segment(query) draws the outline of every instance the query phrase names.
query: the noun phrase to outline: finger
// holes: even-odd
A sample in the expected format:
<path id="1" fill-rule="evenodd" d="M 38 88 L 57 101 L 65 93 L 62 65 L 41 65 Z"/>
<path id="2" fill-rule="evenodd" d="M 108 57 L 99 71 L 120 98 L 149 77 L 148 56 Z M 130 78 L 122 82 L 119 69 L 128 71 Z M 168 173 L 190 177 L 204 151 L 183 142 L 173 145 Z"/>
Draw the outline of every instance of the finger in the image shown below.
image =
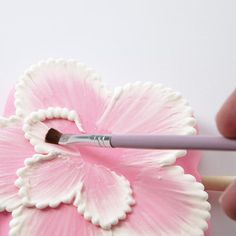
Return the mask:
<path id="1" fill-rule="evenodd" d="M 234 91 L 231 95 L 226 101 L 219 111 L 216 117 L 216 122 L 220 133 L 226 137 L 231 138 L 236 138 L 236 90 L 234 90 Z"/>
<path id="2" fill-rule="evenodd" d="M 222 195 L 220 199 L 220 202 L 221 206 L 225 212 L 231 219 L 236 220 L 236 181 L 234 181 L 226 190 Z"/>

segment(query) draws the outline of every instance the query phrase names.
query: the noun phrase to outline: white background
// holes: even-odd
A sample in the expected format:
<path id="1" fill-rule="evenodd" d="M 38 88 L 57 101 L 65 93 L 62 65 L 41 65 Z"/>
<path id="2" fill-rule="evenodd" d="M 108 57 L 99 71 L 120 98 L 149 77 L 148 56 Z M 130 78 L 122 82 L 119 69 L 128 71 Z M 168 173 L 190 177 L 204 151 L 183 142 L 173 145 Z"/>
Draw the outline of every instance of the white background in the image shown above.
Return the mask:
<path id="1" fill-rule="evenodd" d="M 18 1 L 0 1 L 0 90 L 1 94 L 0 107 L 2 111 L 9 91 L 26 68 L 42 59 L 52 57 L 75 58 L 93 67 L 100 73 L 107 84 L 111 87 L 138 80 L 160 82 L 181 92 L 189 101 L 199 122 L 201 133 L 216 134 L 215 115 L 219 107 L 230 93 L 235 89 L 236 81 L 236 1 L 199 0 L 173 1 L 124 0 L 114 1 L 110 0 L 104 1 L 28 1 L 24 0 Z M 202 161 L 200 169 L 203 175 L 236 175 L 236 158 L 235 153 L 206 152 Z M 226 218 L 221 211 L 217 202 L 218 194 L 211 194 L 213 236 L 224 235 L 230 236 L 236 234 L 236 223 Z"/>

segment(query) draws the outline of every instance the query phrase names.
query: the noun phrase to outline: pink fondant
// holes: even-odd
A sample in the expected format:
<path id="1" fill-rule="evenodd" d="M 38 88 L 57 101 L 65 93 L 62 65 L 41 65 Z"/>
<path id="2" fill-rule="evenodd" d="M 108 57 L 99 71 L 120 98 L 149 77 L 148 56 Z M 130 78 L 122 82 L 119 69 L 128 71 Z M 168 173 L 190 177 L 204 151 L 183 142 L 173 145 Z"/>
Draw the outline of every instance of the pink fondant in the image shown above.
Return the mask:
<path id="1" fill-rule="evenodd" d="M 132 190 L 129 181 L 123 177 L 118 175 L 114 172 L 112 172 L 108 169 L 102 166 L 94 165 L 87 165 L 86 169 L 85 178 L 83 182 L 84 189 L 83 190 L 81 196 L 78 200 L 78 202 L 76 198 L 75 204 L 79 207 L 85 205 L 84 215 L 88 214 L 92 216 L 92 221 L 98 219 L 99 225 L 105 228 L 109 228 L 106 226 L 116 225 L 120 219 L 124 219 L 126 214 L 132 210 L 133 201 Z"/>
<path id="2" fill-rule="evenodd" d="M 13 126 L 11 127 L 7 127 L 0 129 L 0 174 L 1 178 L 0 185 L 0 206 L 5 207 L 3 208 L 9 209 L 9 206 L 16 207 L 20 204 L 20 199 L 17 193 L 19 189 L 13 184 L 17 179 L 16 170 L 23 167 L 25 158 L 30 157 L 34 154 L 33 147 L 28 143 L 24 137 L 24 134 L 20 127 Z"/>
<path id="3" fill-rule="evenodd" d="M 64 236 L 112 236 L 108 230 L 107 232 L 85 220 L 84 220 L 83 216 L 80 215 L 75 207 L 71 205 L 67 205 L 61 204 L 58 208 L 54 209 L 49 209 L 49 208 L 42 210 L 37 210 L 33 208 L 26 208 L 22 211 L 21 215 L 21 219 L 24 220 L 26 227 L 21 227 L 21 232 L 19 236 Z M 16 225 L 15 227 L 20 227 L 20 225 Z M 5 234 L 2 236 L 6 236 L 9 234 Z"/>
<path id="4" fill-rule="evenodd" d="M 1 236 L 5 236 L 8 235 L 9 229 L 9 223 L 12 217 L 11 218 L 11 213 L 9 213 L 5 211 L 6 212 L 0 213 L 0 234 Z M 6 105 L 5 104 L 4 116 L 8 117 L 15 114 L 14 99 L 14 95 L 15 89 L 12 89 L 10 93 L 9 94 Z"/>
<path id="5" fill-rule="evenodd" d="M 38 142 L 34 144 L 34 146 L 39 145 L 43 145 L 47 150 L 46 154 L 47 152 L 51 150 L 55 151 L 66 152 L 70 153 L 72 152 L 76 154 L 79 150 L 76 145 L 69 145 L 65 146 L 48 143 L 45 143 L 45 137 L 47 133 L 50 128 L 53 128 L 63 133 L 75 133 L 79 134 L 81 133 L 77 127 L 74 122 L 64 119 L 53 119 L 51 120 L 47 120 L 43 122 L 38 122 L 30 126 L 30 132 L 31 138 L 32 138 Z"/>
<path id="6" fill-rule="evenodd" d="M 23 164 L 25 157 L 33 155 L 34 151 L 31 145 L 29 145 L 27 141 L 24 139 L 23 134 L 24 136 L 23 131 L 22 131 L 18 128 L 9 133 L 7 140 L 5 138 L 5 143 L 8 139 L 9 143 L 8 144 L 9 148 L 6 150 L 10 151 L 8 153 L 4 153 L 0 154 L 5 158 L 0 160 L 0 161 L 2 165 L 4 161 L 11 161 L 11 165 L 3 165 L 10 168 L 11 169 L 5 169 L 6 173 L 11 173 L 10 179 L 11 188 L 11 192 L 15 192 L 15 196 L 17 193 L 18 189 L 14 186 L 14 182 L 17 178 L 16 173 L 15 173 L 18 168 L 23 167 Z M 9 223 L 12 217 L 11 215 L 12 214 L 5 211 L 1 213 L 0 214 L 0 236 L 7 236 L 9 231 Z M 14 101 L 14 90 L 15 92 L 14 88 L 10 93 L 5 107 L 4 116 L 9 117 L 9 116 L 14 114 L 15 112 Z M 8 131 L 9 132 L 9 129 L 7 129 Z M 17 200 L 17 196 L 16 199 L 14 200 Z"/>
<path id="7" fill-rule="evenodd" d="M 66 68 L 61 65 L 51 66 L 44 68 L 38 68 L 33 74 L 34 80 L 29 79 L 27 83 L 27 88 L 24 92 L 24 110 L 26 114 L 39 109 L 46 109 L 49 107 L 65 107 L 71 110 L 75 110 L 80 117 L 84 127 L 88 131 L 96 129 L 96 121 L 102 114 L 105 108 L 107 99 L 105 99 L 108 95 L 99 80 L 91 79 L 87 79 L 87 77 L 92 76 L 91 72 L 84 70 L 83 68 L 79 69 L 70 65 Z"/>
<path id="8" fill-rule="evenodd" d="M 10 92 L 8 96 L 6 104 L 4 109 L 3 116 L 8 117 L 12 115 L 15 115 L 14 97 L 15 89 L 13 88 Z"/>
<path id="9" fill-rule="evenodd" d="M 182 121 L 181 105 L 175 109 L 162 108 L 158 110 L 153 104 L 157 105 L 158 98 L 161 102 L 162 97 L 158 97 L 153 89 L 147 89 L 141 92 L 136 87 L 127 93 L 124 93 L 112 110 L 99 120 L 106 107 L 106 102 L 91 89 L 87 89 L 86 83 L 82 83 L 73 79 L 74 73 L 70 74 L 72 83 L 65 83 L 69 76 L 59 69 L 52 77 L 43 71 L 36 74 L 39 82 L 37 87 L 33 82 L 29 83 L 29 87 L 26 94 L 28 112 L 40 108 L 45 109 L 49 106 L 55 106 L 66 107 L 77 110 L 83 126 L 88 133 L 101 132 L 127 133 L 129 132 L 156 133 L 162 133 L 177 134 L 182 132 L 181 128 L 183 125 Z M 114 229 L 114 236 L 119 235 L 123 232 L 133 232 L 129 236 L 138 233 L 150 231 L 150 235 L 155 235 L 155 231 L 162 230 L 162 225 L 157 224 L 158 220 L 167 226 L 166 232 L 174 232 L 186 224 L 194 225 L 195 221 L 194 211 L 201 205 L 201 198 L 197 199 L 196 202 L 192 201 L 191 195 L 188 189 L 190 182 L 183 181 L 182 176 L 175 176 L 171 171 L 171 167 L 167 167 L 161 168 L 162 164 L 167 160 L 168 156 L 160 159 L 159 163 L 154 159 L 158 156 L 165 156 L 165 151 L 159 151 L 149 152 L 150 156 L 149 162 L 155 164 L 156 169 L 143 172 L 138 175 L 139 170 L 143 168 L 140 164 L 136 165 L 135 158 L 143 158 L 144 163 L 148 152 L 147 150 L 141 150 L 139 156 L 136 150 L 89 149 L 85 147 L 74 147 L 79 151 L 83 161 L 90 164 L 99 164 L 125 176 L 131 183 L 137 203 L 133 208 L 133 213 L 129 215 L 127 220 L 121 222 Z M 24 209 L 22 215 L 24 219 L 24 223 L 30 227 L 24 227 L 22 235 L 77 235 L 81 236 L 86 235 L 96 235 L 100 236 L 109 235 L 109 231 L 105 231 L 84 220 L 76 211 L 73 206 L 61 205 L 58 208 L 41 211 L 34 209 Z M 185 170 L 200 179 L 197 169 L 200 156 L 195 152 L 189 152 L 188 155 L 178 162 Z M 4 236 L 7 235 L 8 227 L 5 222 L 9 216 L 1 213 L 0 226 Z M 5 114 L 9 115 L 14 113 L 13 98 L 11 94 L 5 109 Z M 51 127 L 55 125 L 59 128 L 64 127 L 62 131 L 66 132 L 71 131 L 78 132 L 65 125 L 60 126 L 58 121 L 44 123 Z M 173 106 L 173 102 L 171 98 L 166 107 Z M 193 221 L 180 221 L 185 216 Z M 78 87 L 78 93 L 70 93 Z M 92 177 L 87 184 L 88 186 L 92 184 Z M 68 159 L 68 163 L 72 165 L 71 159 Z M 102 183 L 96 182 L 98 188 Z M 115 210 L 111 207 L 105 211 Z M 47 79 L 48 83 L 44 82 L 43 78 Z M 145 110 L 145 105 L 149 107 Z M 110 183 L 111 187 L 115 183 Z M 178 218 L 177 222 L 174 216 Z M 57 80 L 54 79 L 56 74 Z M 133 118 L 135 113 L 136 119 Z M 75 175 L 70 177 L 73 179 Z M 92 196 L 90 200 L 94 200 Z M 37 194 L 36 189 L 34 194 Z"/>
<path id="10" fill-rule="evenodd" d="M 3 236 L 7 236 L 9 232 L 9 223 L 12 217 L 11 218 L 11 213 L 9 213 L 5 211 L 5 212 L 0 213 L 0 235 Z"/>
<path id="11" fill-rule="evenodd" d="M 66 155 L 60 156 L 62 155 L 56 154 L 57 155 L 51 154 L 53 159 L 47 160 L 48 159 L 43 160 L 33 163 L 25 168 L 23 175 L 23 180 L 25 184 L 23 185 L 27 190 L 28 201 L 33 203 L 34 205 L 37 204 L 51 203 L 58 202 L 58 204 L 64 200 L 66 196 L 71 195 L 73 191 L 77 191 L 80 189 L 81 183 L 84 173 L 84 163 L 79 156 L 72 156 L 70 157 Z M 69 202 L 70 204 L 73 199 L 73 194 Z"/>
<path id="12" fill-rule="evenodd" d="M 206 193 L 192 198 L 194 194 L 194 190 L 190 190 L 190 186 L 196 184 L 190 181 L 186 180 L 184 176 L 179 176 L 179 174 L 182 170 L 176 166 L 169 166 L 158 169 L 154 169 L 145 171 L 140 174 L 133 185 L 134 187 L 135 197 L 137 206 L 134 206 L 133 213 L 129 215 L 128 220 L 122 223 L 122 221 L 115 229 L 115 234 L 126 235 L 150 235 L 154 236 L 157 231 L 161 235 L 201 235 L 200 230 L 198 233 L 190 231 L 188 224 L 199 224 L 196 212 L 201 210 L 201 201 L 206 197 Z M 199 205 L 196 209 L 194 206 L 198 205 L 199 202 Z M 177 226 L 181 224 L 181 228 Z M 167 227 L 163 227 L 164 224 Z"/>
<path id="13" fill-rule="evenodd" d="M 113 133 L 139 133 L 146 134 L 144 133 L 153 134 L 157 133 L 160 134 L 185 134 L 192 128 L 186 124 L 191 115 L 191 110 L 186 106 L 186 102 L 171 90 L 162 91 L 162 88 L 156 87 L 151 84 L 132 84 L 121 91 L 119 95 L 115 94 L 110 103 L 113 106 L 108 107 L 104 114 L 98 119 L 97 124 L 98 129 L 110 130 Z"/>

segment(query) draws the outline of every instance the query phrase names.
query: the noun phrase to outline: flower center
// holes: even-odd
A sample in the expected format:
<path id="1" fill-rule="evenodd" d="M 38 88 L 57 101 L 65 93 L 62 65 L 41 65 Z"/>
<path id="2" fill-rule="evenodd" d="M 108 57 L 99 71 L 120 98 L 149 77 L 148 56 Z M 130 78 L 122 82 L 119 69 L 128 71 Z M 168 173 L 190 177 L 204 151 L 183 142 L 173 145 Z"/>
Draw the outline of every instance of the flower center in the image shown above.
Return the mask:
<path id="1" fill-rule="evenodd" d="M 61 145 L 53 144 L 45 142 L 45 137 L 49 129 L 53 128 L 63 133 L 79 134 L 83 134 L 86 132 L 83 128 L 81 123 L 79 117 L 76 112 L 72 110 L 70 111 L 66 108 L 61 108 L 57 107 L 55 108 L 51 107 L 45 110 L 40 110 L 33 112 L 24 120 L 24 124 L 23 129 L 25 133 L 25 138 L 29 140 L 34 147 L 35 151 L 42 154 L 47 154 L 51 152 L 64 153 L 68 153 L 74 156 L 78 156 L 83 159 L 87 163 L 101 165 L 113 170 L 118 171 L 117 169 L 119 165 L 115 165 L 115 163 L 119 163 L 119 159 L 122 155 L 122 149 L 116 149 L 96 147 L 92 147 L 74 143 L 75 144 Z"/>

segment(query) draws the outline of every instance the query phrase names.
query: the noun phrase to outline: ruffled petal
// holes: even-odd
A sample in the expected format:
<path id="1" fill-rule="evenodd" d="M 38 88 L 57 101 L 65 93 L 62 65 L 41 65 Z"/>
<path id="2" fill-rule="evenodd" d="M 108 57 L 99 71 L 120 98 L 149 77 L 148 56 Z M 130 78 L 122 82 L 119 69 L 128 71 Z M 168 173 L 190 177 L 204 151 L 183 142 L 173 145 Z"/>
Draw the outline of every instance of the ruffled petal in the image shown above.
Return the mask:
<path id="1" fill-rule="evenodd" d="M 76 196 L 74 204 L 78 207 L 78 211 L 84 215 L 85 219 L 90 220 L 93 224 L 101 226 L 104 229 L 110 229 L 111 227 L 119 222 L 119 220 L 126 218 L 126 214 L 132 210 L 131 206 L 135 203 L 132 195 L 132 191 L 129 182 L 122 176 L 117 175 L 115 172 L 111 172 L 110 170 L 100 166 L 93 165 L 87 167 L 86 174 L 84 181 L 84 187 L 82 192 Z"/>
<path id="2" fill-rule="evenodd" d="M 80 122 L 80 119 L 75 111 L 71 111 L 66 108 L 55 107 L 50 107 L 45 110 L 41 109 L 37 111 L 30 113 L 30 115 L 25 118 L 24 123 L 23 129 L 25 133 L 25 136 L 30 142 L 34 147 L 35 151 L 39 153 L 48 153 L 52 151 L 56 151 L 66 153 L 78 153 L 79 151 L 76 145 L 68 145 L 64 146 L 45 142 L 45 138 L 47 133 L 50 128 L 53 128 L 63 133 L 67 133 L 82 134 L 85 132 Z"/>
<path id="3" fill-rule="evenodd" d="M 109 92 L 104 87 L 99 77 L 90 69 L 75 61 L 55 60 L 49 60 L 45 62 L 42 62 L 26 71 L 19 83 L 16 86 L 15 98 L 16 114 L 21 117 L 25 117 L 33 111 L 40 109 L 46 109 L 49 107 L 65 107 L 70 110 L 75 110 L 81 118 L 82 123 L 84 126 L 86 131 L 93 130 L 94 132 L 96 122 L 103 112 L 109 97 Z"/>
<path id="4" fill-rule="evenodd" d="M 123 168 L 127 168 L 138 167 L 139 171 L 140 169 L 153 168 L 158 168 L 163 166 L 170 165 L 174 164 L 176 162 L 176 158 L 184 156 L 187 152 L 184 150 L 154 150 L 142 149 L 144 150 L 136 149 L 124 149 L 121 155 L 119 164 L 124 166 L 123 167 Z"/>
<path id="5" fill-rule="evenodd" d="M 13 218 L 10 224 L 10 229 L 9 236 L 51 236 L 49 235 L 56 236 L 112 236 L 111 231 L 102 230 L 100 227 L 97 227 L 84 219 L 81 215 L 79 215 L 75 207 L 71 205 L 62 205 L 57 208 L 53 209 L 49 209 L 40 210 L 33 208 L 19 208 L 13 212 Z"/>
<path id="6" fill-rule="evenodd" d="M 121 88 L 117 88 L 105 111 L 97 123 L 98 129 L 107 131 L 116 134 L 123 134 L 127 133 L 140 134 L 154 134 L 165 135 L 169 134 L 180 135 L 189 135 L 197 133 L 194 127 L 195 123 L 195 120 L 192 116 L 192 110 L 185 100 L 181 95 L 172 90 L 161 85 L 157 85 L 150 83 L 135 83 L 133 84 L 129 84 Z M 161 160 L 165 164 L 170 164 L 174 163 L 177 157 L 185 156 L 186 152 L 182 150 L 157 150 L 153 151 L 143 150 L 138 151 L 125 149 L 124 152 L 124 160 L 127 165 L 134 165 L 143 166 L 154 165 Z"/>
<path id="7" fill-rule="evenodd" d="M 143 133 L 156 134 L 154 133 L 163 134 L 192 134 L 196 132 L 193 126 L 196 122 L 192 117 L 192 110 L 180 94 L 168 88 L 166 88 L 161 85 L 149 83 L 139 83 L 129 84 L 121 88 L 116 89 L 103 115 L 97 123 L 101 129 L 109 130 L 114 133 Z"/>
<path id="8" fill-rule="evenodd" d="M 84 175 L 84 163 L 79 156 L 73 156 L 65 155 L 58 153 L 51 153 L 47 155 L 37 154 L 30 158 L 25 161 L 25 168 L 19 169 L 17 173 L 19 177 L 16 183 L 20 189 L 19 193 L 23 200 L 24 205 L 29 206 L 35 206 L 40 209 L 45 208 L 49 206 L 53 208 L 57 207 L 61 203 L 71 203 L 76 193 L 81 191 L 82 185 L 82 179 Z"/>
<path id="9" fill-rule="evenodd" d="M 16 172 L 18 168 L 24 166 L 24 160 L 30 156 L 35 152 L 32 147 L 24 137 L 24 134 L 21 128 L 22 125 L 19 120 L 18 121 L 16 117 L 12 117 L 8 119 L 0 118 L 0 179 L 0 212 L 6 210 L 10 212 L 19 205 L 21 201 L 17 194 L 18 188 L 14 184 L 17 178 Z"/>
<path id="10" fill-rule="evenodd" d="M 180 235 L 187 236 L 191 235 L 196 236 L 204 235 L 204 231 L 207 227 L 207 220 L 209 216 L 210 205 L 207 201 L 208 194 L 203 189 L 203 185 L 197 182 L 193 176 L 184 174 L 182 168 L 178 166 L 170 166 L 159 169 L 148 170 L 141 173 L 137 180 L 133 185 L 133 189 L 135 196 L 136 204 L 133 208 L 133 211 L 126 220 L 113 228 L 113 236 L 124 236 L 128 235 L 143 236 L 169 235 L 178 236 Z"/>

